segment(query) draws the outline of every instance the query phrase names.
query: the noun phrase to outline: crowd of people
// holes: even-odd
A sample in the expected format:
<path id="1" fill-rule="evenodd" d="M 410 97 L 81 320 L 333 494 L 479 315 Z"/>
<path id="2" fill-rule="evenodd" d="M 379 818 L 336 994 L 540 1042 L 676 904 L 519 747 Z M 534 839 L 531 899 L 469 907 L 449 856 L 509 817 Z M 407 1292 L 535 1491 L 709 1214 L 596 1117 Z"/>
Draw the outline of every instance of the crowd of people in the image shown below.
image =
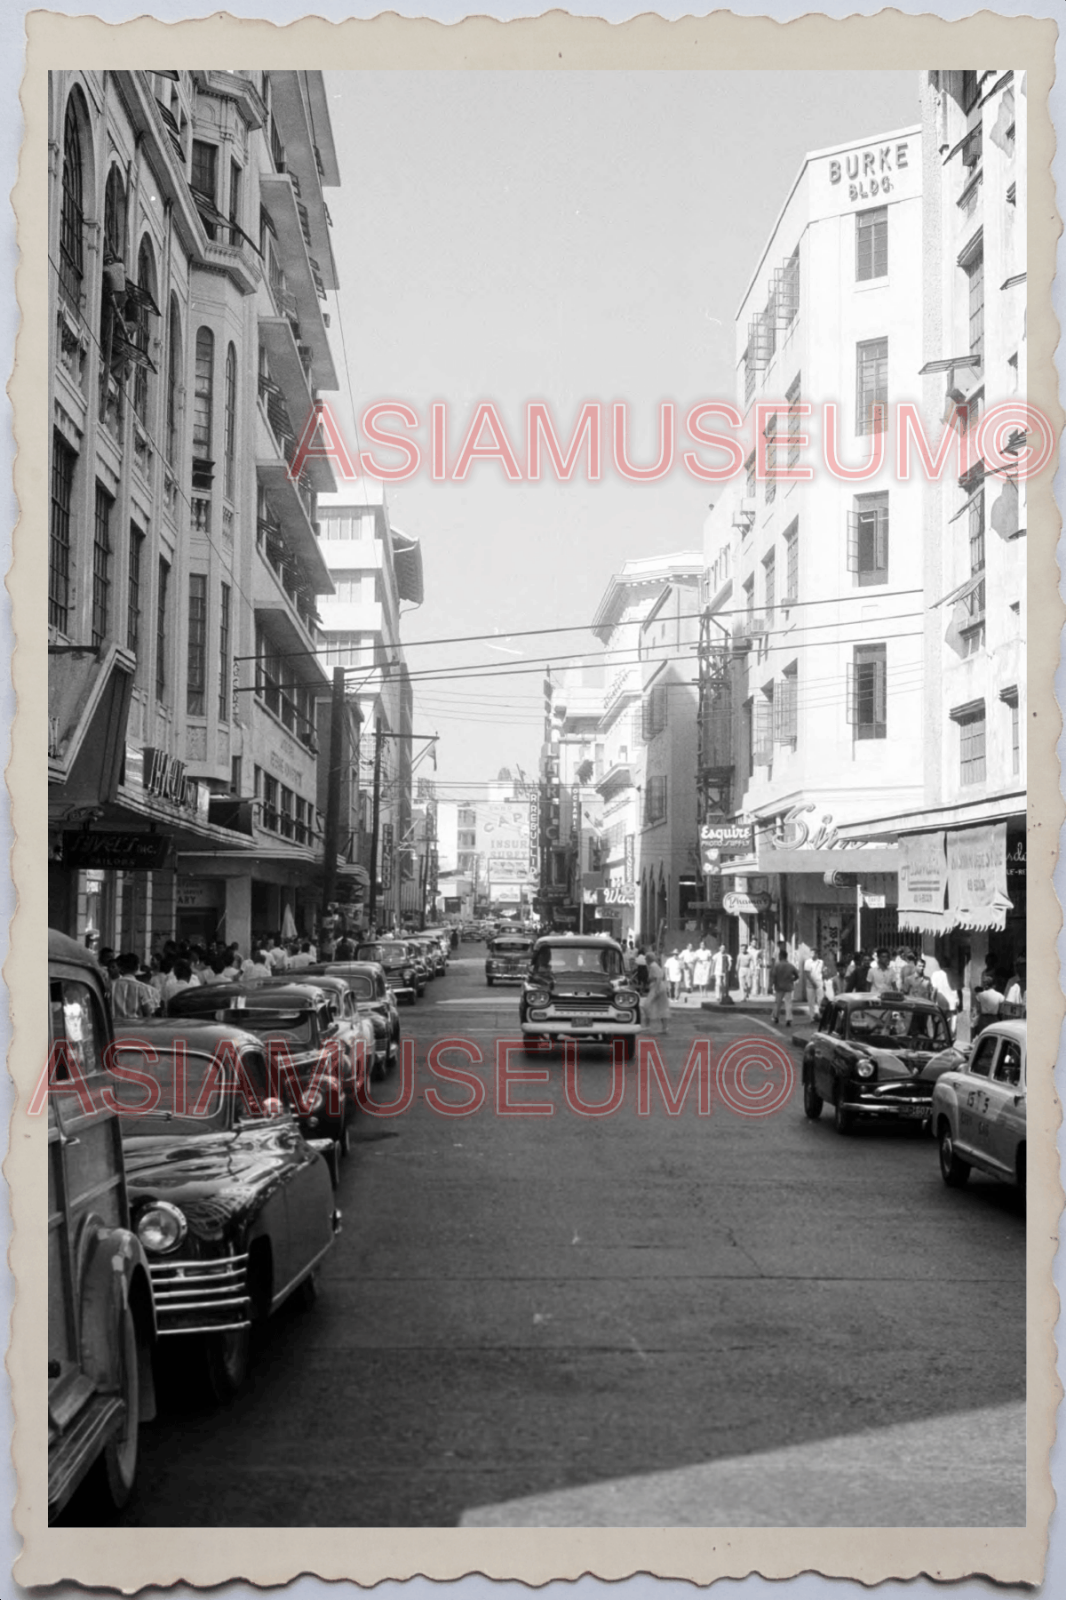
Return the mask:
<path id="1" fill-rule="evenodd" d="M 218 940 L 207 946 L 169 940 L 163 941 L 147 963 L 134 952 L 102 948 L 97 955 L 108 984 L 116 1022 L 137 1020 L 160 1013 L 175 994 L 188 987 L 264 980 L 278 973 L 292 970 L 294 974 L 318 961 L 318 951 L 309 939 L 282 941 L 279 937 L 252 942 L 246 956 L 237 942 L 226 944 Z"/>
<path id="2" fill-rule="evenodd" d="M 778 945 L 776 960 L 769 949 L 745 944 L 734 958 L 723 944 L 712 950 L 703 942 L 673 949 L 661 959 L 637 945 L 629 954 L 635 986 L 642 995 L 642 1011 L 646 1021 L 661 1023 L 661 1031 L 667 1033 L 671 1003 L 692 995 L 731 1005 L 736 991 L 742 1003 L 758 995 L 771 998 L 771 1019 L 776 1025 L 792 1023 L 794 1002 L 805 1004 L 811 1018 L 818 1016 L 825 1001 L 843 993 L 894 993 L 934 1001 L 953 1020 L 962 1005 L 962 993 L 936 957 L 919 953 L 907 946 L 844 953 L 832 943 L 797 958 L 798 967 L 790 957 L 786 944 Z M 1001 989 L 992 964 L 987 965 L 972 995 L 972 1036 L 998 1018 L 1025 1016 L 1025 961 L 1019 961 Z"/>

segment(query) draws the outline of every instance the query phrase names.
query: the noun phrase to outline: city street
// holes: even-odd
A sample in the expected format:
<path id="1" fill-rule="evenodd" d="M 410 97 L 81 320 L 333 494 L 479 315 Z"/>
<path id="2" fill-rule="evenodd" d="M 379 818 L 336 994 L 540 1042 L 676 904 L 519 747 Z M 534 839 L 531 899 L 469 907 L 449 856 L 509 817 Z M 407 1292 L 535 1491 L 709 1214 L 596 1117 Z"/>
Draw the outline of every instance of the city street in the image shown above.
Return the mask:
<path id="1" fill-rule="evenodd" d="M 626 1101 L 613 1117 L 582 1118 L 564 1102 L 562 1053 L 546 1057 L 551 1084 L 515 1085 L 511 1096 L 552 1104 L 554 1115 L 495 1116 L 495 1040 L 517 1037 L 517 989 L 485 988 L 482 944 L 466 944 L 417 1006 L 401 1011 L 404 1035 L 417 1041 L 416 1097 L 410 1112 L 387 1120 L 362 1115 L 339 1190 L 344 1229 L 323 1270 L 319 1301 L 310 1312 L 287 1306 L 264 1330 L 245 1392 L 219 1409 L 170 1376 L 157 1419 L 143 1430 L 141 1469 L 128 1525 L 455 1525 L 471 1508 L 641 1474 L 656 1473 L 1019 1401 L 1024 1395 L 1024 1213 L 1012 1192 L 978 1177 L 961 1193 L 942 1186 L 933 1142 L 903 1129 L 838 1137 L 827 1117 L 813 1125 L 801 1115 L 799 1090 L 777 1115 L 745 1118 L 716 1101 L 710 1118 L 697 1116 L 695 1090 L 674 1118 L 653 1088 L 650 1116 L 637 1116 L 636 1062 L 627 1068 Z M 471 1040 L 484 1054 L 485 1104 L 471 1117 L 441 1117 L 424 1102 L 427 1086 L 460 1101 L 464 1091 L 431 1079 L 424 1062 L 429 1045 L 444 1038 Z M 759 1019 L 676 1009 L 663 1052 L 676 1084 L 694 1037 L 708 1035 L 717 1054 L 732 1038 L 770 1032 Z M 609 1096 L 612 1063 L 606 1049 L 581 1051 L 581 1096 L 590 1103 Z M 398 1072 L 374 1089 L 382 1102 L 400 1092 Z M 945 1479 L 956 1480 L 959 1462 L 942 1461 Z M 515 1054 L 515 1070 L 542 1066 Z"/>

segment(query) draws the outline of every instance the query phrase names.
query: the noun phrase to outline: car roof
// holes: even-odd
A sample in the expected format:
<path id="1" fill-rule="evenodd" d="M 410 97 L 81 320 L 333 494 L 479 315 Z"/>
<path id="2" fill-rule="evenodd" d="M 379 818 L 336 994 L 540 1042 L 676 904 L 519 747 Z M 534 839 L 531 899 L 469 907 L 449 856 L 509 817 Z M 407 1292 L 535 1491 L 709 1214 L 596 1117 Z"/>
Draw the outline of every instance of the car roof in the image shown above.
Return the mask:
<path id="1" fill-rule="evenodd" d="M 310 1007 L 326 997 L 325 991 L 312 983 L 287 982 L 276 987 L 268 980 L 256 984 L 242 983 L 213 984 L 194 986 L 178 991 L 168 1004 L 199 1003 L 200 999 L 218 999 L 220 1003 L 213 1009 L 235 1009 L 223 1003 L 241 997 L 252 999 L 259 993 L 269 993 L 272 1001 L 276 1001 L 280 995 Z"/>
<path id="2" fill-rule="evenodd" d="M 606 948 L 621 951 L 621 945 L 610 936 L 587 934 L 552 934 L 539 937 L 536 941 L 536 948 L 548 947 L 583 948 Z"/>
<path id="3" fill-rule="evenodd" d="M 329 962 L 326 975 L 338 975 L 343 976 L 349 974 L 355 975 L 370 976 L 384 975 L 384 970 L 380 962 L 352 960 Z"/>
<path id="4" fill-rule="evenodd" d="M 886 990 L 881 992 L 849 993 L 836 997 L 830 1004 L 842 1004 L 849 1009 L 873 1005 L 895 1010 L 904 1009 L 921 1009 L 940 1012 L 941 1008 L 936 1001 L 914 995 L 907 995 L 897 991 Z"/>
<path id="5" fill-rule="evenodd" d="M 95 953 L 76 940 L 54 929 L 48 929 L 48 954 L 49 960 L 63 961 L 91 969 L 99 975 L 102 969 Z"/>
<path id="6" fill-rule="evenodd" d="M 262 1050 L 262 1041 L 249 1031 L 230 1025 L 201 1022 L 188 1018 L 173 1017 L 144 1019 L 115 1028 L 115 1043 L 129 1045 L 140 1041 L 158 1048 L 164 1044 L 169 1045 L 181 1040 L 190 1051 L 214 1054 L 219 1046 L 228 1042 L 244 1047 Z"/>
<path id="7" fill-rule="evenodd" d="M 1004 1038 L 1011 1039 L 1024 1046 L 1026 1042 L 1027 1032 L 1025 1019 L 1001 1019 L 993 1022 L 984 1028 L 978 1038 L 982 1038 L 991 1033 Z"/>

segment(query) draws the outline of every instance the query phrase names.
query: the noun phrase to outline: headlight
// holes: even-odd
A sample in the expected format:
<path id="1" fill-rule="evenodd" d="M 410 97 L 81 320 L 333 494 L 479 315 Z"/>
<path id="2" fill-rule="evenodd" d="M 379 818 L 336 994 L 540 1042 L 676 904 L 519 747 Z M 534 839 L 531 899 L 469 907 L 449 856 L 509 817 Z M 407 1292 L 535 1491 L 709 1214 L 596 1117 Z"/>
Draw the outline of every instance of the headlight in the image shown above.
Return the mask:
<path id="1" fill-rule="evenodd" d="M 409 984 L 412 980 L 414 975 L 412 970 L 406 970 L 403 975 L 404 982 Z"/>
<path id="2" fill-rule="evenodd" d="M 615 992 L 614 999 L 615 1004 L 622 1007 L 635 1007 L 638 1003 L 638 996 L 635 992 L 628 990 L 619 990 Z"/>
<path id="3" fill-rule="evenodd" d="M 177 1248 L 185 1238 L 187 1231 L 186 1216 L 175 1206 L 163 1200 L 148 1206 L 142 1213 L 137 1223 L 136 1233 L 145 1250 L 153 1254 L 166 1254 Z"/>
<path id="4" fill-rule="evenodd" d="M 858 1063 L 856 1069 L 857 1074 L 860 1078 L 867 1079 L 874 1078 L 876 1071 L 875 1065 L 872 1061 L 864 1060 Z"/>
<path id="5" fill-rule="evenodd" d="M 551 999 L 551 995 L 548 991 L 541 989 L 527 990 L 526 996 L 527 1004 L 534 1007 L 540 1007 L 548 1005 Z"/>

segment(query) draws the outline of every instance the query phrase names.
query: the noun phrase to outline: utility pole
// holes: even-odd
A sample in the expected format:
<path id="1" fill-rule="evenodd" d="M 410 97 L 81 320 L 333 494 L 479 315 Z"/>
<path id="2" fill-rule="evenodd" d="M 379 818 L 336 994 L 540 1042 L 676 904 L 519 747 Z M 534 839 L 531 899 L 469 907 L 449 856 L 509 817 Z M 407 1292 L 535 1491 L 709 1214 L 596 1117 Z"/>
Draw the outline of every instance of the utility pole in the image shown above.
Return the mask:
<path id="1" fill-rule="evenodd" d="M 382 728 L 380 716 L 376 718 L 372 810 L 372 828 L 368 917 L 370 923 L 376 930 L 377 918 L 377 874 L 380 827 L 381 792 Z"/>
<path id="2" fill-rule="evenodd" d="M 342 740 L 345 704 L 345 669 L 338 665 L 333 671 L 331 704 L 329 757 L 324 838 L 324 865 L 320 925 L 325 928 L 336 893 L 336 866 L 339 847 L 340 823 L 340 796 L 342 765 Z"/>

